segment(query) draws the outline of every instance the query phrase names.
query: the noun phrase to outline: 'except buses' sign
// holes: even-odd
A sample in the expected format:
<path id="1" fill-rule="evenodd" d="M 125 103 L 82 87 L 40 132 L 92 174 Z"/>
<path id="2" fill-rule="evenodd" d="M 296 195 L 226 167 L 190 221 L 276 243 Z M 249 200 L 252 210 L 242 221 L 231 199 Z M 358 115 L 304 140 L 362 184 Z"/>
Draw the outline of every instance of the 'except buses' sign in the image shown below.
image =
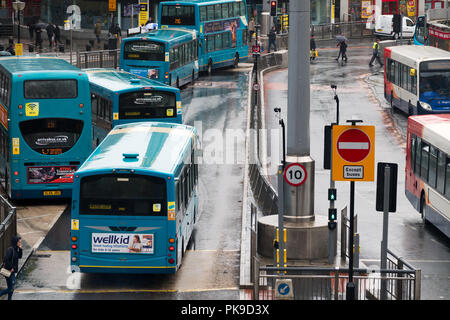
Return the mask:
<path id="1" fill-rule="evenodd" d="M 334 125 L 332 131 L 333 135 L 332 152 L 332 179 L 335 181 L 374 181 L 375 145 L 375 126 L 344 126 Z"/>

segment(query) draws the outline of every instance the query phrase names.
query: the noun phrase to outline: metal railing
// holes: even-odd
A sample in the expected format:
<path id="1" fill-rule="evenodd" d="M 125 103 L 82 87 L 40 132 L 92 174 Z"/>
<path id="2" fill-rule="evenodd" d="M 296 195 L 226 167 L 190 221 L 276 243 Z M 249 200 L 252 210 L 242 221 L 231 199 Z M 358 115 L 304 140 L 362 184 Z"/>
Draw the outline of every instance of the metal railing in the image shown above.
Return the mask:
<path id="1" fill-rule="evenodd" d="M 90 51 L 82 52 L 76 52 L 76 66 L 81 69 L 90 68 L 112 68 L 117 69 L 119 66 L 120 49 L 113 50 Z"/>
<path id="2" fill-rule="evenodd" d="M 4 197 L 0 195 L 0 262 L 6 254 L 6 251 L 10 244 L 12 237 L 16 236 L 17 232 L 16 207 L 13 207 Z"/>
<path id="3" fill-rule="evenodd" d="M 366 22 L 362 21 L 356 21 L 352 22 L 346 22 L 331 24 L 310 25 L 311 34 L 314 34 L 315 38 L 324 40 L 331 39 L 338 35 L 343 35 L 349 38 L 363 38 L 367 37 L 369 38 L 373 36 L 373 29 L 366 29 Z"/>
<path id="4" fill-rule="evenodd" d="M 348 281 L 348 269 L 342 268 L 295 267 L 278 268 L 269 266 L 260 266 L 257 258 L 254 258 L 254 277 L 253 281 L 254 285 L 253 296 L 253 300 L 274 300 L 276 297 L 275 286 L 276 280 L 288 279 L 292 279 L 293 300 L 346 300 L 346 288 Z M 420 270 L 405 270 L 401 269 L 371 270 L 358 268 L 354 270 L 356 274 L 353 278 L 356 289 L 355 300 L 376 300 L 380 299 L 380 295 L 381 281 L 388 281 L 386 300 L 420 300 L 421 273 Z"/>

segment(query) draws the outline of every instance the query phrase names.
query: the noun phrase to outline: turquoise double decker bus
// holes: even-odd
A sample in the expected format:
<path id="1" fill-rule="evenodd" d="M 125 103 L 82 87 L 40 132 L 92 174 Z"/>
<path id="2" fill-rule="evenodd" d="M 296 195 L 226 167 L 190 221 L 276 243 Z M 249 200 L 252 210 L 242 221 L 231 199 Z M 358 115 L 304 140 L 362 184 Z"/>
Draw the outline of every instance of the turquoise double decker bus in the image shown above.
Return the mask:
<path id="1" fill-rule="evenodd" d="M 84 70 L 88 75 L 90 86 L 92 110 L 93 140 L 93 145 L 97 146 L 115 125 L 128 123 L 146 121 L 161 121 L 182 124 L 182 115 L 180 90 L 153 80 L 141 77 L 122 70 L 93 68 Z"/>
<path id="2" fill-rule="evenodd" d="M 86 74 L 63 59 L 47 57 L 5 57 L 0 59 L 0 173 L 5 191 L 11 199 L 38 198 L 71 198 L 73 174 L 92 152 L 91 127 L 91 105 L 88 78 Z"/>
<path id="3" fill-rule="evenodd" d="M 72 200 L 71 221 L 71 272 L 102 273 L 175 273 L 180 266 L 197 218 L 198 208 L 197 190 L 198 170 L 196 159 L 198 153 L 196 131 L 194 127 L 184 125 L 159 122 L 141 122 L 116 126 L 101 143 L 75 174 Z"/>
<path id="4" fill-rule="evenodd" d="M 209 74 L 214 69 L 229 66 L 237 66 L 240 61 L 244 61 L 248 59 L 248 24 L 245 0 L 184 0 L 180 1 L 168 1 L 160 2 L 159 9 L 160 24 L 161 28 L 172 27 L 181 27 L 196 30 L 199 34 L 199 67 L 200 71 L 208 71 Z"/>
<path id="5" fill-rule="evenodd" d="M 147 33 L 137 35 L 123 39 L 121 44 L 120 61 L 120 68 L 131 73 L 177 87 L 180 87 L 194 81 L 198 78 L 199 69 L 198 60 L 198 36 L 195 30 L 175 28 L 168 28 L 159 30 L 153 30 Z"/>

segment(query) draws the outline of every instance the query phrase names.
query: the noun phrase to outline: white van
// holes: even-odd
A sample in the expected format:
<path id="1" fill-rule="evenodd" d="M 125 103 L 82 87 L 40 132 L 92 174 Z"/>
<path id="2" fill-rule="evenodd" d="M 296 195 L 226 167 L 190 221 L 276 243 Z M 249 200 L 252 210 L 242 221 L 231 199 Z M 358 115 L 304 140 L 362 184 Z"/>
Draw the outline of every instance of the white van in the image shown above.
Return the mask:
<path id="1" fill-rule="evenodd" d="M 374 31 L 374 35 L 390 37 L 394 39 L 398 36 L 394 35 L 393 28 L 393 15 L 380 15 L 376 20 Z M 415 29 L 415 25 L 413 21 L 409 18 L 404 16 L 402 26 L 402 38 L 412 38 L 414 34 Z"/>

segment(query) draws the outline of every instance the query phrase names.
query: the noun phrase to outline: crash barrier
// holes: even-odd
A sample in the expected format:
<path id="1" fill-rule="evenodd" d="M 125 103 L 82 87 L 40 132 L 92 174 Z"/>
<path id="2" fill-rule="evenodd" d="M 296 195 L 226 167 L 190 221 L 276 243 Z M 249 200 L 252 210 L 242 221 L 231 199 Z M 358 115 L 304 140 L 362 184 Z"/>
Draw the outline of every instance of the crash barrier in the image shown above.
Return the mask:
<path id="1" fill-rule="evenodd" d="M 0 195 L 0 263 L 6 253 L 6 251 L 10 245 L 11 240 L 17 233 L 17 228 L 16 207 L 13 207 L 4 197 Z"/>
<path id="2" fill-rule="evenodd" d="M 258 259 L 254 258 L 254 277 L 253 281 L 255 285 L 252 294 L 253 300 L 273 300 L 277 299 L 308 300 L 346 300 L 346 290 L 349 270 L 345 268 L 307 267 L 290 267 L 278 268 L 270 266 L 261 266 Z M 355 300 L 380 300 L 382 280 L 386 282 L 386 300 L 420 300 L 421 280 L 421 271 L 412 269 L 391 269 L 379 270 L 363 268 L 355 268 L 352 282 L 355 286 Z M 291 295 L 283 297 L 285 292 L 291 292 Z M 283 291 L 278 291 L 282 288 L 280 284 L 284 285 Z"/>
<path id="3" fill-rule="evenodd" d="M 117 69 L 119 66 L 120 49 L 113 50 L 106 50 L 94 51 L 76 52 L 76 59 L 75 63 L 77 67 L 82 69 L 87 68 L 112 68 Z"/>

